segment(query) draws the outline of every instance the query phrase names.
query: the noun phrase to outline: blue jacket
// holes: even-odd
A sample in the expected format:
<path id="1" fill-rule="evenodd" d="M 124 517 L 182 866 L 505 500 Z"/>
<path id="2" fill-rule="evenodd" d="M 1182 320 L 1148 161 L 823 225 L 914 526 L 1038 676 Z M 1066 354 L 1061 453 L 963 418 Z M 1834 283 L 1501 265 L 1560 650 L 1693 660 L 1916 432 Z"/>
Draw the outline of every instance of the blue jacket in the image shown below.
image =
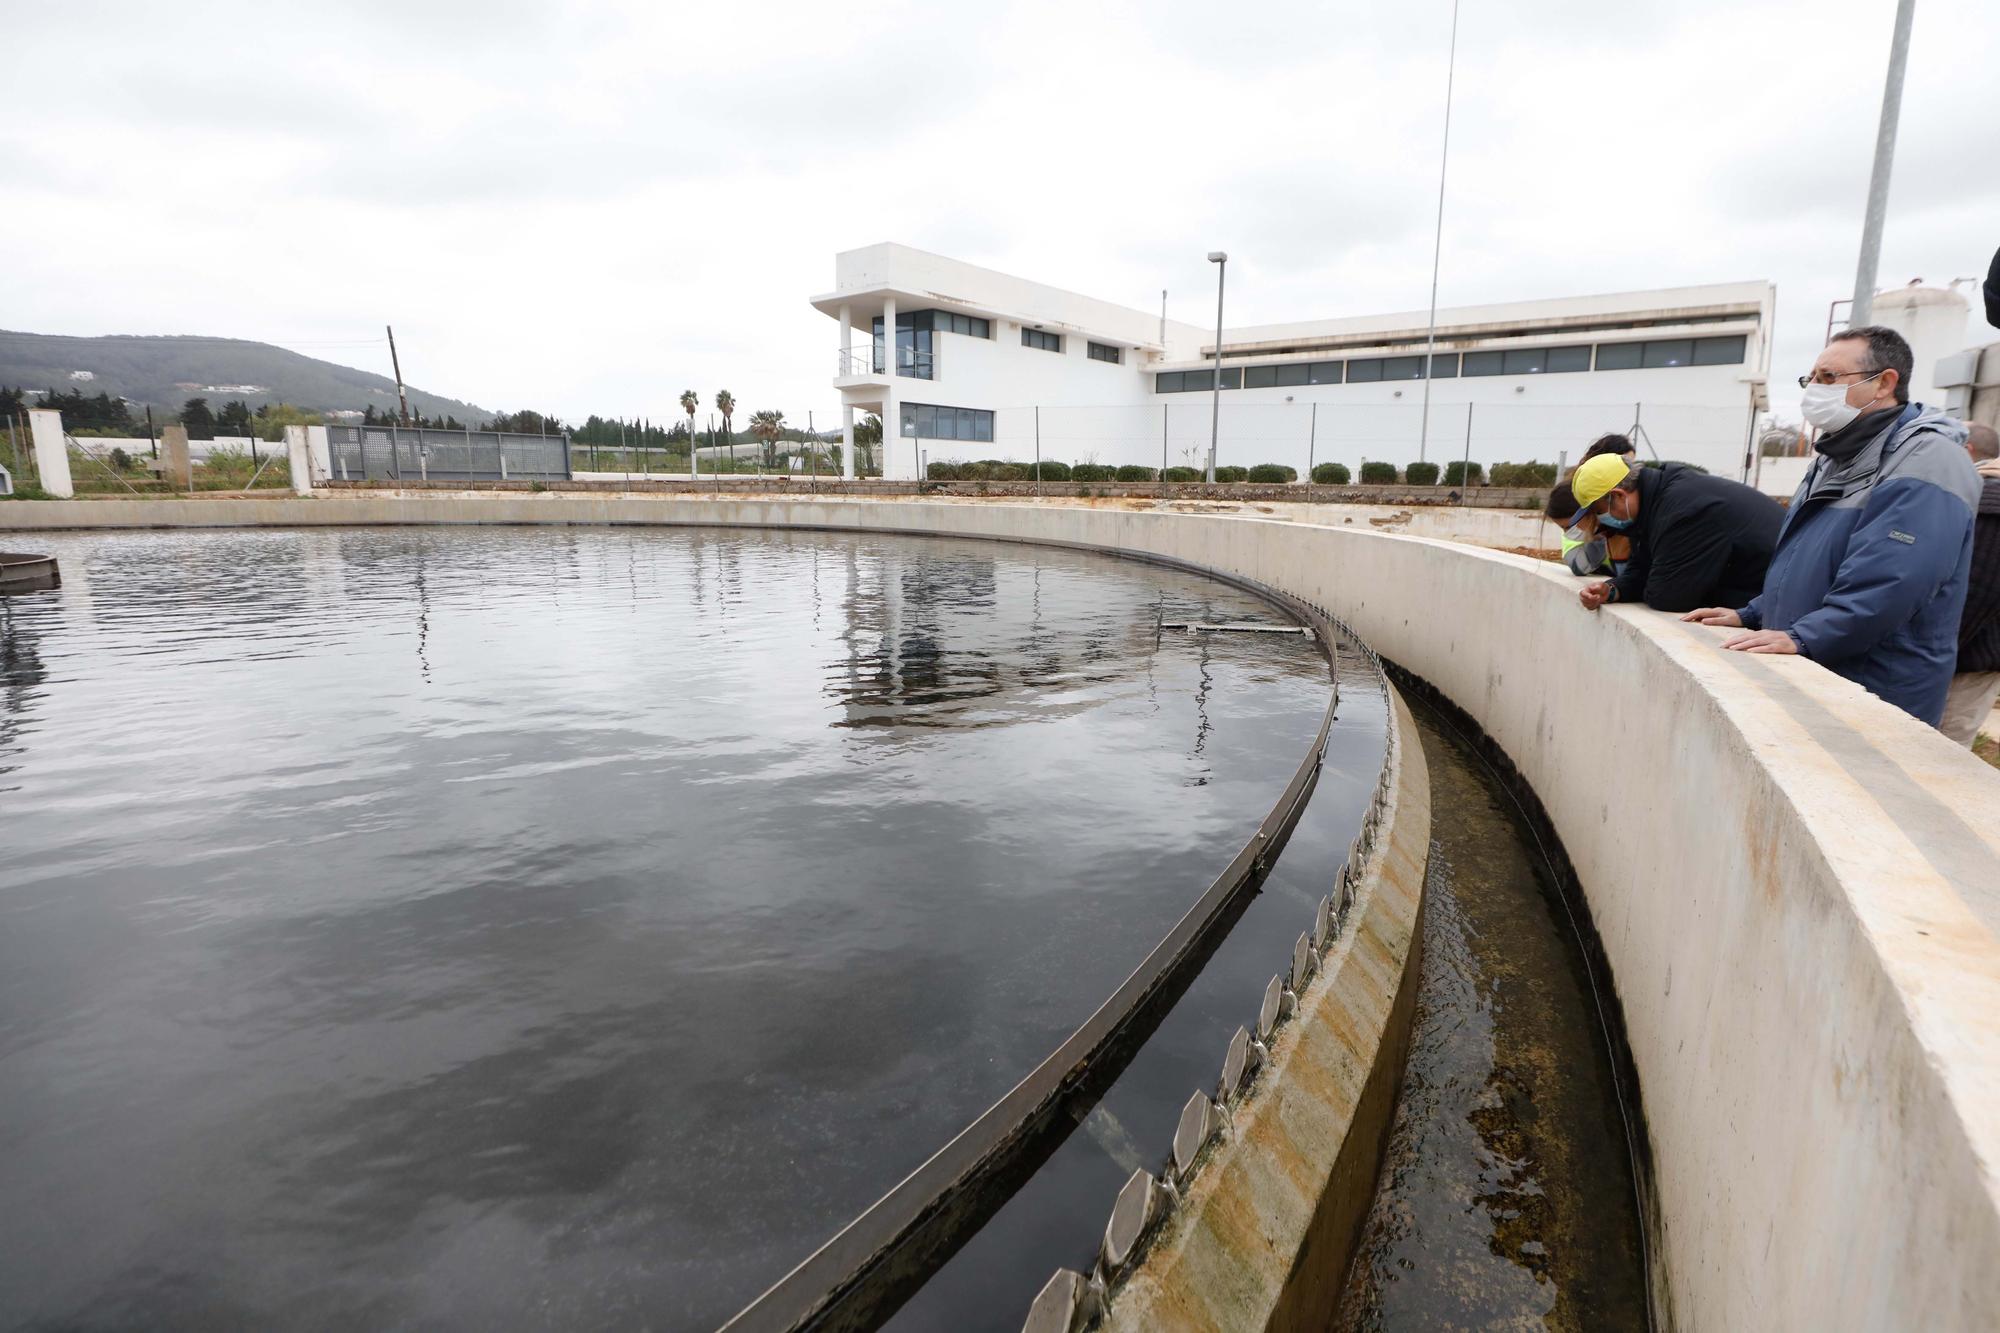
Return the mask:
<path id="1" fill-rule="evenodd" d="M 1868 427 L 1869 417 L 1855 424 L 1874 436 L 1844 461 L 1822 454 L 1808 471 L 1790 505 L 1760 594 L 1739 612 L 1746 627 L 1788 630 L 1805 655 L 1932 725 L 1940 721 L 1955 662 L 1959 621 L 1966 597 L 1979 480 L 1964 449 L 1965 427 L 1936 410 L 1913 403 L 1887 416 L 1886 426 Z"/>

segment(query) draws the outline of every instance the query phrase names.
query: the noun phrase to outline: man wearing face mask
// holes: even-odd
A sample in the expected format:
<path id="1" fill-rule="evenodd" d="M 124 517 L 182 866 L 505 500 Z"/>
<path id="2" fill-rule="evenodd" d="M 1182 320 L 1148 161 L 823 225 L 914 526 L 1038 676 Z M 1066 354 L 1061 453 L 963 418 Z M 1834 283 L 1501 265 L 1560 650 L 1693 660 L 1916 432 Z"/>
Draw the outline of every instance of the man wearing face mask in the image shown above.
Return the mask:
<path id="1" fill-rule="evenodd" d="M 1635 466 L 1621 455 L 1609 454 L 1585 460 L 1569 480 L 1579 507 L 1572 522 L 1631 537 L 1631 554 L 1613 579 L 1587 587 L 1579 594 L 1582 604 L 1593 611 L 1608 601 L 1645 604 L 1657 610 L 1679 612 L 1716 601 L 1748 601 L 1760 591 L 1784 513 L 1775 501 L 1752 488 L 1673 462 L 1657 467 Z"/>
<path id="2" fill-rule="evenodd" d="M 1791 501 L 1762 592 L 1739 607 L 1706 606 L 1683 619 L 1748 630 L 1723 642 L 1723 648 L 1759 653 L 1802 653 L 1935 727 L 1941 717 L 1956 658 L 1958 626 L 1966 595 L 1979 481 L 1963 448 L 1966 428 L 1938 411 L 1907 400 L 1912 351 L 1899 333 L 1885 327 L 1865 326 L 1835 334 L 1801 382 L 1805 421 L 1823 431 L 1815 446 L 1818 456 Z"/>

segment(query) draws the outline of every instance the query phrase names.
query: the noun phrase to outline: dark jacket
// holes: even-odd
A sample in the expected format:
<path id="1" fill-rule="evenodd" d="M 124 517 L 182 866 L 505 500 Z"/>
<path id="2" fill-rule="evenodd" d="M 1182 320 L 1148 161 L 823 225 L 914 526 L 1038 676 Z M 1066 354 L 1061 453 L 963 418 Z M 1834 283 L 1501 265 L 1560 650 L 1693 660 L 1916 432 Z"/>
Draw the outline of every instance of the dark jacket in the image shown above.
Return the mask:
<path id="1" fill-rule="evenodd" d="M 1988 323 L 1995 327 L 2000 327 L 2000 249 L 1996 251 L 1983 287 L 1985 310 Z"/>
<path id="2" fill-rule="evenodd" d="M 1750 487 L 1673 462 L 1655 468 L 1641 468 L 1638 480 L 1639 509 L 1632 527 L 1633 555 L 1616 580 L 1619 603 L 1642 602 L 1659 611 L 1681 612 L 1709 605 L 1738 606 L 1760 592 L 1785 513 L 1779 503 Z"/>
<path id="3" fill-rule="evenodd" d="M 1792 500 L 1761 594 L 1739 610 L 1746 627 L 1788 630 L 1808 656 L 1933 726 L 1942 713 L 1957 654 L 1957 633 L 1966 593 L 1978 479 L 1963 447 L 1965 427 L 1934 409 L 1915 404 L 1869 414 L 1818 442 L 1819 454 Z"/>
<path id="4" fill-rule="evenodd" d="M 2000 671 L 2000 477 L 1985 477 L 1977 509 L 1967 597 L 1959 628 L 1956 671 L 1961 672 Z"/>

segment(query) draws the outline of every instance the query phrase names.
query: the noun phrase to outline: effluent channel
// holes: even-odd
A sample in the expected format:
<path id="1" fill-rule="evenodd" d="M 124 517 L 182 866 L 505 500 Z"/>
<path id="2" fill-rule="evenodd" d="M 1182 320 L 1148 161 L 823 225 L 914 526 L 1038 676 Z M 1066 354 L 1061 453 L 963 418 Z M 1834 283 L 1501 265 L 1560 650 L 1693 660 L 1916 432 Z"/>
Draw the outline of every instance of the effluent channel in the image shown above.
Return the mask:
<path id="1" fill-rule="evenodd" d="M 391 529 L 44 535 L 64 586 L 0 601 L 0 1326 L 718 1327 L 999 1100 L 1096 1010 L 1245 844 L 1310 747 L 1334 687 L 1323 646 L 1298 633 L 1179 631 L 1182 622 L 1296 628 L 1279 605 L 1203 574 L 1061 548 L 932 538 L 718 529 Z M 1413 1328 L 1584 1313 L 1584 1326 L 1643 1325 L 1629 1174 L 1610 1136 L 1618 1113 L 1587 985 L 1535 854 L 1468 752 L 1425 723 L 1440 813 L 1416 1037 L 1379 1193 L 1337 1313 L 1345 1326 Z M 1214 1081 L 1217 1057 L 1345 855 L 1377 779 L 1390 709 L 1379 672 L 1345 654 L 1321 775 L 1281 854 L 1077 1115 L 922 1273 L 852 1319 L 899 1328 L 1014 1329 L 1053 1267 L 1087 1264 L 1121 1181 L 1161 1157 L 1189 1089 Z"/>

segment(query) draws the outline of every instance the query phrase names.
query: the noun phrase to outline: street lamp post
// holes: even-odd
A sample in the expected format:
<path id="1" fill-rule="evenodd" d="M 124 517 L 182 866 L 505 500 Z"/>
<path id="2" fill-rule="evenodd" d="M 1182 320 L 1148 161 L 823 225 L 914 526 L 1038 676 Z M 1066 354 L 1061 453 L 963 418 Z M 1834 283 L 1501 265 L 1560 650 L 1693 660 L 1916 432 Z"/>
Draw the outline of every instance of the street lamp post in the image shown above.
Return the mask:
<path id="1" fill-rule="evenodd" d="M 1890 183 L 1913 13 L 1914 0 L 1899 0 L 1893 34 L 1869 189 L 1864 216 L 1864 226 L 1850 318 L 1850 328 L 1870 324 L 1880 246 Z"/>
<path id="2" fill-rule="evenodd" d="M 1215 367 L 1213 372 L 1211 442 L 1205 481 L 1212 484 L 1216 481 L 1217 441 L 1219 432 L 1219 400 L 1222 363 L 1223 298 L 1227 258 L 1226 251 L 1212 251 L 1207 254 L 1208 261 L 1218 265 L 1218 304 L 1215 351 Z"/>

